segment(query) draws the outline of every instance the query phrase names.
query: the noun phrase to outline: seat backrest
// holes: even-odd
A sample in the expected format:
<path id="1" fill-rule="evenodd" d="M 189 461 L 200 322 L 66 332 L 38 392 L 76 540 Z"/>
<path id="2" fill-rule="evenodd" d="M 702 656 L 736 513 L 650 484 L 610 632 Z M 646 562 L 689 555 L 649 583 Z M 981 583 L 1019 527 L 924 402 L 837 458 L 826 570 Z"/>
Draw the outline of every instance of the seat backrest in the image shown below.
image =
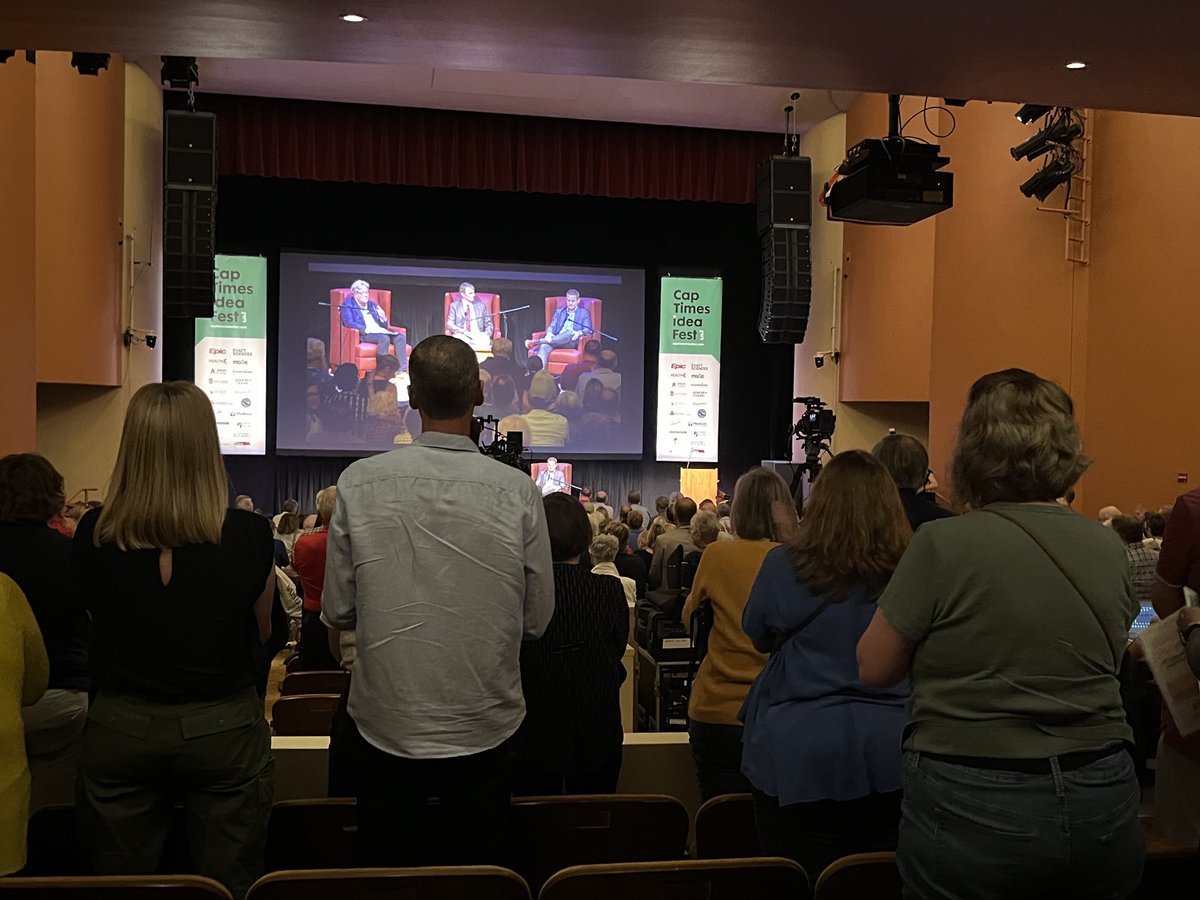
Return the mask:
<path id="1" fill-rule="evenodd" d="M 343 694 L 349 686 L 350 672 L 343 669 L 335 670 L 319 670 L 297 671 L 287 673 L 280 684 L 280 696 L 289 696 L 303 694 Z"/>
<path id="2" fill-rule="evenodd" d="M 352 868 L 358 863 L 356 801 L 352 798 L 322 798 L 276 802 L 273 806 L 269 822 L 265 858 L 265 871 Z"/>
<path id="3" fill-rule="evenodd" d="M 104 900 L 152 900 L 159 898 L 166 900 L 231 900 L 231 895 L 227 889 L 213 879 L 192 875 L 144 875 L 134 876 L 17 877 L 0 879 L 0 895 L 7 899 L 26 898 L 30 900 L 90 900 L 95 897 Z"/>
<path id="4" fill-rule="evenodd" d="M 814 897 L 826 900 L 855 900 L 862 897 L 869 897 L 878 900 L 900 900 L 902 893 L 901 879 L 895 861 L 895 854 L 890 852 L 875 852 L 850 855 L 837 860 L 829 865 L 818 877 L 815 888 Z"/>
<path id="5" fill-rule="evenodd" d="M 547 881 L 539 896 L 540 900 L 688 900 L 806 900 L 812 896 L 808 878 L 802 867 L 788 859 L 769 857 L 754 859 L 722 860 L 700 860 L 577 866 L 560 871 Z"/>
<path id="6" fill-rule="evenodd" d="M 274 872 L 259 879 L 247 893 L 247 900 L 381 900 L 386 897 L 390 900 L 530 900 L 530 892 L 524 881 L 511 871 L 493 866 L 466 866 L 462 867 L 429 867 L 402 869 L 330 869 Z"/>
<path id="7" fill-rule="evenodd" d="M 493 329 L 492 333 L 493 337 L 501 335 L 501 329 L 499 311 L 501 307 L 501 297 L 498 293 L 476 292 L 475 298 L 482 302 L 491 314 Z M 443 323 L 449 319 L 449 311 L 451 303 L 460 299 L 461 294 L 457 291 L 445 293 L 444 300 Z M 445 333 L 450 334 L 448 328 Z"/>
<path id="8" fill-rule="evenodd" d="M 680 587 L 680 572 L 684 551 L 681 543 L 669 554 L 664 562 L 663 586 L 669 588 L 676 589 Z"/>
<path id="9" fill-rule="evenodd" d="M 679 801 L 666 795 L 629 795 L 572 796 L 516 799 L 510 805 L 503 862 L 523 877 L 535 893 L 554 872 L 568 866 L 584 864 L 656 860 L 677 860 L 685 858 L 689 824 L 688 813 Z"/>
<path id="10" fill-rule="evenodd" d="M 355 363 L 358 340 L 358 331 L 343 327 L 341 320 L 341 306 L 351 295 L 350 288 L 338 288 L 330 290 L 330 323 L 329 362 L 331 367 L 348 362 Z M 369 299 L 379 305 L 390 321 L 391 291 L 370 289 L 368 293 Z"/>
<path id="11" fill-rule="evenodd" d="M 728 794 L 711 798 L 702 805 L 697 812 L 695 826 L 697 858 L 702 859 L 751 858 L 761 856 L 753 812 L 753 799 L 751 794 Z"/>
<path id="12" fill-rule="evenodd" d="M 333 717 L 340 700 L 339 694 L 307 694 L 281 697 L 276 700 L 271 709 L 271 724 L 273 733 L 278 736 L 329 736 Z"/>

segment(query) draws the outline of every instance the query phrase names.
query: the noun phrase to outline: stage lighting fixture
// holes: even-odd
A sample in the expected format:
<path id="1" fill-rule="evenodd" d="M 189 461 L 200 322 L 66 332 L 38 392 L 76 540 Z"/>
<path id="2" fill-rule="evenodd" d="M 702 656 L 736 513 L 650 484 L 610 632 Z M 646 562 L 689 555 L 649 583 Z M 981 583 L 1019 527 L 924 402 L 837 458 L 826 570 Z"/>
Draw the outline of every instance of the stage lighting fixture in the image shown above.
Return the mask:
<path id="1" fill-rule="evenodd" d="M 1039 201 L 1043 201 L 1059 186 L 1069 181 L 1075 172 L 1075 163 L 1069 158 L 1065 156 L 1059 156 L 1040 169 L 1024 183 L 1020 187 L 1022 194 L 1027 197 L 1036 197 Z"/>
<path id="2" fill-rule="evenodd" d="M 7 60 L 15 56 L 16 52 L 15 50 L 0 50 L 0 64 L 7 62 Z"/>
<path id="3" fill-rule="evenodd" d="M 1053 108 L 1047 105 L 1025 104 L 1016 112 L 1015 117 L 1023 124 L 1029 124 L 1047 114 Z"/>
<path id="4" fill-rule="evenodd" d="M 110 60 L 110 54 L 106 53 L 72 52 L 71 66 L 76 68 L 81 75 L 97 76 L 102 69 L 108 69 Z"/>
<path id="5" fill-rule="evenodd" d="M 1054 145 L 1067 144 L 1082 135 L 1083 129 L 1078 123 L 1064 116 L 1041 130 L 1009 151 L 1014 160 L 1028 159 L 1032 160 L 1050 151 Z"/>
<path id="6" fill-rule="evenodd" d="M 199 84 L 197 59 L 191 56 L 161 56 L 162 64 L 160 76 L 160 82 L 169 84 L 171 88 L 186 90 Z"/>

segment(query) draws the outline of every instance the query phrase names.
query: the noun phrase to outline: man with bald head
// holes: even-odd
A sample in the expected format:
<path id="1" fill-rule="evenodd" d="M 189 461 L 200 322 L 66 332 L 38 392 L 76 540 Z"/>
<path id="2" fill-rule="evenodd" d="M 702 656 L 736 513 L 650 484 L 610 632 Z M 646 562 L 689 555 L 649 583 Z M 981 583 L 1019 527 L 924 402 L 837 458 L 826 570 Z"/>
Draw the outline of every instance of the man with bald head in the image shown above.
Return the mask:
<path id="1" fill-rule="evenodd" d="M 697 511 L 697 503 L 690 498 L 681 496 L 672 505 L 668 517 L 673 526 L 659 536 L 655 542 L 649 577 L 650 586 L 656 589 L 660 587 L 678 587 L 678 585 L 664 585 L 666 563 L 674 551 L 682 545 L 684 555 L 698 549 L 693 542 L 690 526 L 691 522 Z"/>
<path id="2" fill-rule="evenodd" d="M 386 867 L 425 864 L 430 857 L 456 864 L 492 862 L 509 800 L 517 757 L 516 734 L 525 714 L 520 673 L 520 642 L 543 635 L 554 609 L 552 562 L 540 491 L 526 474 L 482 455 L 470 436 L 473 408 L 483 400 L 475 354 L 465 342 L 439 334 L 419 343 L 411 356 L 409 402 L 421 417 L 422 434 L 409 446 L 352 463 L 338 480 L 338 499 L 329 530 L 321 619 L 332 629 L 357 629 L 357 654 L 347 707 L 354 726 L 347 738 L 358 761 L 358 826 L 364 865 Z M 429 847 L 427 802 L 438 796 L 447 828 Z"/>

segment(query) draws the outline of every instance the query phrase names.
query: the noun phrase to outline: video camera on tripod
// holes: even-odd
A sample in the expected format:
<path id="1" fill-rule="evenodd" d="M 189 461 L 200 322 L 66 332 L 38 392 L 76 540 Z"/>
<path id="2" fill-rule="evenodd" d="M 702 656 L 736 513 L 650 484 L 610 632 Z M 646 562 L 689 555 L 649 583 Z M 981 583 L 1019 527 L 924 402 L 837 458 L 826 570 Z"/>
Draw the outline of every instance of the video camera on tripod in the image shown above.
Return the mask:
<path id="1" fill-rule="evenodd" d="M 805 405 L 805 410 L 793 426 L 790 436 L 801 440 L 805 453 L 805 462 L 797 464 L 792 480 L 791 489 L 793 496 L 800 500 L 803 474 L 808 473 L 810 486 L 819 474 L 822 466 L 820 459 L 821 452 L 830 453 L 830 442 L 834 433 L 836 422 L 836 414 L 818 397 L 795 397 L 792 403 Z"/>
<path id="2" fill-rule="evenodd" d="M 498 430 L 498 420 L 491 416 L 474 418 L 480 453 L 528 474 L 531 472 L 530 461 L 526 458 L 523 444 L 523 435 L 521 431 L 510 431 L 503 435 Z M 485 443 L 484 439 L 489 432 L 493 435 L 491 442 Z"/>

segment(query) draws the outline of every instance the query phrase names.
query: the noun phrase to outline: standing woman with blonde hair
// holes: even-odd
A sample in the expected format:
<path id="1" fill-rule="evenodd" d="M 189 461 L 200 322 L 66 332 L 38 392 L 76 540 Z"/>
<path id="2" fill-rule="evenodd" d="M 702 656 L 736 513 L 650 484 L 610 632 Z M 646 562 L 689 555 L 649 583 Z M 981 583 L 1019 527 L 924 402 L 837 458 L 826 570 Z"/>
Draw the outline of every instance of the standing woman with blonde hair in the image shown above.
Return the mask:
<path id="1" fill-rule="evenodd" d="M 270 523 L 255 514 L 227 507 L 228 490 L 212 407 L 202 390 L 187 382 L 145 385 L 131 398 L 103 510 L 85 514 L 75 534 L 73 559 L 76 576 L 90 586 L 87 597 L 94 624 L 90 662 L 96 695 L 80 752 L 78 809 L 81 837 L 92 866 L 100 874 L 152 873 L 157 869 L 174 802 L 182 802 L 194 871 L 218 880 L 239 898 L 262 872 L 266 827 L 272 801 L 273 767 L 269 731 L 255 687 L 256 658 L 269 635 L 275 587 Z"/>
<path id="2" fill-rule="evenodd" d="M 1133 896 L 1141 880 L 1145 834 L 1138 818 L 1140 790 L 1128 749 L 1133 737 L 1123 709 L 1118 672 L 1130 625 L 1138 612 L 1122 541 L 1114 532 L 1057 503 L 1087 468 L 1071 399 L 1060 385 L 1021 369 L 1008 369 L 983 376 L 971 387 L 952 464 L 953 490 L 971 511 L 963 516 L 923 523 L 889 584 L 857 649 L 860 673 L 867 684 L 890 685 L 912 673 L 912 703 L 904 735 L 905 765 L 903 811 L 897 859 L 906 898 L 960 898 L 1033 897 L 1120 898 Z"/>

